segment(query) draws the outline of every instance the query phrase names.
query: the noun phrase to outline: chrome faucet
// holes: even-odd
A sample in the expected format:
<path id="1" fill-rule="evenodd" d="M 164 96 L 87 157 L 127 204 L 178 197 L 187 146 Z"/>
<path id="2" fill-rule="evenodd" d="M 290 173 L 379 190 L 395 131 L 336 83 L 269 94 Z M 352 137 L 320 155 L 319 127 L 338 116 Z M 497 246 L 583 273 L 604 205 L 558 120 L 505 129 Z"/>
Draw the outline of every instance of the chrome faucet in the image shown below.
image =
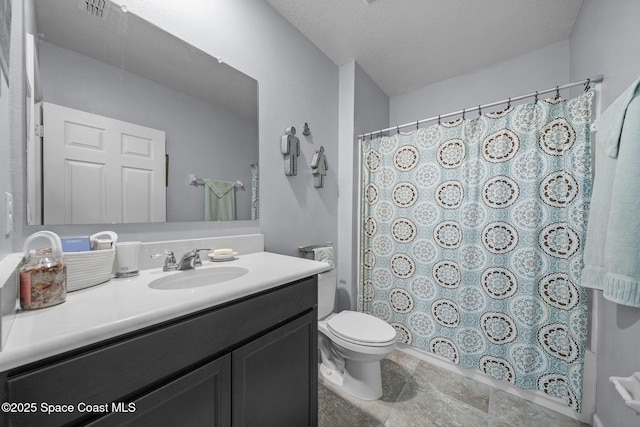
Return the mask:
<path id="1" fill-rule="evenodd" d="M 195 249 L 188 252 L 183 255 L 180 261 L 177 265 L 177 270 L 186 270 L 193 269 L 198 266 L 202 266 L 202 262 L 198 251 L 207 250 L 209 249 Z"/>
<path id="2" fill-rule="evenodd" d="M 176 270 L 178 266 L 177 265 L 175 256 L 173 252 L 171 251 L 166 251 L 164 252 L 151 255 L 151 258 L 155 259 L 160 257 L 162 256 L 166 256 L 164 263 L 163 270 L 164 272 L 168 271 L 172 271 Z"/>

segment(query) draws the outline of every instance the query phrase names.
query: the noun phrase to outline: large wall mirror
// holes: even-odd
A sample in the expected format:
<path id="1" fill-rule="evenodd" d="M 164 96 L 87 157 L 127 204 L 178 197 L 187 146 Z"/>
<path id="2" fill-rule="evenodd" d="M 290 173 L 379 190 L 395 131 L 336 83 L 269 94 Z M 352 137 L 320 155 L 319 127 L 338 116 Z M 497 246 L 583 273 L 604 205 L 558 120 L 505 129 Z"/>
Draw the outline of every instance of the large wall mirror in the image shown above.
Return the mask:
<path id="1" fill-rule="evenodd" d="M 256 80 L 108 1 L 60 0 L 27 0 L 32 2 L 37 29 L 27 35 L 28 123 L 27 160 L 28 224 L 104 224 L 188 221 L 250 220 L 258 218 L 258 86 Z"/>

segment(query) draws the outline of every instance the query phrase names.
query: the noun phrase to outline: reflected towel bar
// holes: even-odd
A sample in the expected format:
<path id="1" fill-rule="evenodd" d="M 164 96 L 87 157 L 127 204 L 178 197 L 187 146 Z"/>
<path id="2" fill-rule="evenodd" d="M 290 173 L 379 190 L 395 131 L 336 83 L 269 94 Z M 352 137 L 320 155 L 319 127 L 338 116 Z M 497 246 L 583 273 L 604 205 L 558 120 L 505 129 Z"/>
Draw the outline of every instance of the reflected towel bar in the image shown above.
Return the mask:
<path id="1" fill-rule="evenodd" d="M 204 185 L 204 181 L 200 178 L 199 178 L 195 175 L 191 174 L 190 176 L 189 174 L 189 184 L 194 186 L 203 185 Z M 239 180 L 235 180 L 235 187 L 238 188 L 243 188 L 244 186 L 243 182 Z"/>

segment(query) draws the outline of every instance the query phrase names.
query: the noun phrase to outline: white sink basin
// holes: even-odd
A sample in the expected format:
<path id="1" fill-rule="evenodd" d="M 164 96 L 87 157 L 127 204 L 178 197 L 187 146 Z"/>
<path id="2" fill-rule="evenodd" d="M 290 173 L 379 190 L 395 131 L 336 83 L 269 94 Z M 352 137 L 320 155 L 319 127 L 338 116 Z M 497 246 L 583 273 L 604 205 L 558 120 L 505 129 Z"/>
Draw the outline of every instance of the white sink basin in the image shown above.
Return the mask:
<path id="1" fill-rule="evenodd" d="M 248 269 L 241 267 L 215 267 L 181 271 L 174 273 L 168 273 L 168 275 L 151 281 L 148 286 L 153 289 L 164 290 L 174 290 L 195 288 L 212 285 L 228 281 L 242 276 L 248 273 Z"/>

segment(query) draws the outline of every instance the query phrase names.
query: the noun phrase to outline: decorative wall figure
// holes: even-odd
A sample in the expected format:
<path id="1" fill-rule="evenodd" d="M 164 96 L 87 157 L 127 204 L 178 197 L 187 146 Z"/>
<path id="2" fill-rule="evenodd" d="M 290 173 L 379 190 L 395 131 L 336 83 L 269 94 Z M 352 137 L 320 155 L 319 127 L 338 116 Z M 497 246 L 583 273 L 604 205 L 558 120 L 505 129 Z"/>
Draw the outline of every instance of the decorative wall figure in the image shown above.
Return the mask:
<path id="1" fill-rule="evenodd" d="M 325 156 L 324 151 L 324 147 L 320 146 L 316 151 L 312 158 L 311 166 L 314 177 L 314 188 L 324 188 L 324 177 L 328 169 L 328 163 Z"/>
<path id="2" fill-rule="evenodd" d="M 284 167 L 286 176 L 297 176 L 297 158 L 300 154 L 299 138 L 295 137 L 296 131 L 295 127 L 291 126 L 285 130 L 285 134 L 281 138 L 281 152 L 284 156 Z"/>

